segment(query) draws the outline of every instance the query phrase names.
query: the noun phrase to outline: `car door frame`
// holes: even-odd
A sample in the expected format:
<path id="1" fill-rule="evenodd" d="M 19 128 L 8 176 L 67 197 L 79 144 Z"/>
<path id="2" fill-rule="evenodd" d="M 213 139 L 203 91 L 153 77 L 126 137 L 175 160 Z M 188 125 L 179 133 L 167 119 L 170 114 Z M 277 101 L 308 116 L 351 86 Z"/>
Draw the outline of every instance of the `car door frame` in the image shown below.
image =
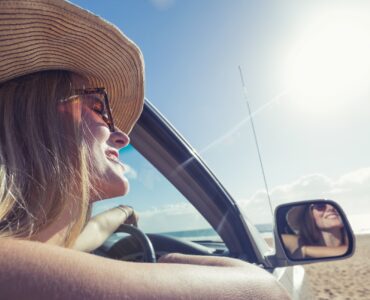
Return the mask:
<path id="1" fill-rule="evenodd" d="M 143 111 L 138 121 L 130 134 L 131 144 L 178 189 L 209 223 L 222 239 L 229 251 L 229 256 L 239 258 L 268 267 L 264 254 L 261 253 L 253 235 L 247 225 L 237 204 L 196 152 L 190 145 L 147 99 L 145 101 Z"/>

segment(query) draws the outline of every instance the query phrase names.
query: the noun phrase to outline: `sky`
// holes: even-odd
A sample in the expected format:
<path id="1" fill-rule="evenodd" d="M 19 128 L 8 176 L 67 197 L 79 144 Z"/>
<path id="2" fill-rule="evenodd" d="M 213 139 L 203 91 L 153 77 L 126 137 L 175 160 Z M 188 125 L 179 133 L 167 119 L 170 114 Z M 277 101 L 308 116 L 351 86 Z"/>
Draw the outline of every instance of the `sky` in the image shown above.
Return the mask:
<path id="1" fill-rule="evenodd" d="M 369 228 L 370 212 L 370 141 L 368 134 L 370 127 L 370 103 L 369 99 L 370 67 L 370 1 L 315 1 L 181 0 L 115 0 L 101 1 L 73 0 L 72 2 L 85 8 L 115 24 L 141 48 L 145 59 L 146 71 L 145 95 L 193 146 L 252 221 L 261 222 L 271 218 L 246 102 L 250 105 L 273 207 L 284 202 L 307 199 L 330 198 L 341 204 L 358 231 Z M 246 86 L 243 92 L 238 66 L 242 69 Z"/>

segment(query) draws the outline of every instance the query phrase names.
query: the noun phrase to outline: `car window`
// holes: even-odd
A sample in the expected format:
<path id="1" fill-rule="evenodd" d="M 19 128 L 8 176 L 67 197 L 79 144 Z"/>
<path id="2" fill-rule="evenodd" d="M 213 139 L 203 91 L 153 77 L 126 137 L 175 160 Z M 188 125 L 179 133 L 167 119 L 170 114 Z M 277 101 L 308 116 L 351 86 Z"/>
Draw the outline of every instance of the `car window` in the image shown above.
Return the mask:
<path id="1" fill-rule="evenodd" d="M 145 233 L 159 233 L 176 237 L 188 240 L 212 240 L 217 241 L 221 240 L 217 233 L 209 224 L 206 220 L 180 192 L 146 159 L 131 145 L 120 151 L 120 159 L 127 167 L 125 175 L 128 179 L 130 183 L 130 191 L 126 196 L 96 202 L 93 206 L 93 215 L 120 204 L 130 205 L 139 213 L 139 226 Z"/>

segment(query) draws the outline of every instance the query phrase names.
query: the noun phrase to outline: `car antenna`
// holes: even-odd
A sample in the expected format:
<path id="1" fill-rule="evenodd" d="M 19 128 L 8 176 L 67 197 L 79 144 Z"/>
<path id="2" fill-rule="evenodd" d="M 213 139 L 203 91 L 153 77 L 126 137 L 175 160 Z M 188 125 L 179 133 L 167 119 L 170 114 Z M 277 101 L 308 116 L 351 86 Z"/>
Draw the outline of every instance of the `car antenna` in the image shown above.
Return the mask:
<path id="1" fill-rule="evenodd" d="M 270 195 L 266 178 L 263 165 L 262 159 L 256 133 L 252 115 L 251 112 L 250 105 L 248 99 L 247 91 L 242 71 L 240 64 L 238 67 L 239 69 L 241 81 L 243 89 L 243 93 L 245 101 L 247 105 L 249 116 L 250 121 L 253 133 L 255 143 L 258 154 L 261 169 L 263 178 L 268 200 L 272 215 L 273 215 L 273 210 Z"/>

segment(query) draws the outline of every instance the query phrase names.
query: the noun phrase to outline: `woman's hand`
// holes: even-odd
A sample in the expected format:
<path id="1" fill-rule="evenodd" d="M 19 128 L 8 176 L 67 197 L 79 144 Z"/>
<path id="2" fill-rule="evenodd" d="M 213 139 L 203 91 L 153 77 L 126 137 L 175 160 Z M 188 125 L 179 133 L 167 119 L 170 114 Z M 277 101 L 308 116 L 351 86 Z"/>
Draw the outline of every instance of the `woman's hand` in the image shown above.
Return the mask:
<path id="1" fill-rule="evenodd" d="M 76 241 L 73 247 L 74 249 L 86 252 L 90 252 L 101 246 L 109 236 L 113 234 L 117 230 L 120 225 L 125 224 L 131 224 L 137 227 L 138 220 L 138 216 L 132 207 L 124 205 L 120 205 L 96 215 L 89 220 L 84 229 L 79 236 Z"/>
<path id="2" fill-rule="evenodd" d="M 119 209 L 125 213 L 125 220 L 120 224 L 131 224 L 137 227 L 139 217 L 138 216 L 138 215 L 131 206 L 121 205 L 118 206 L 112 209 Z"/>

